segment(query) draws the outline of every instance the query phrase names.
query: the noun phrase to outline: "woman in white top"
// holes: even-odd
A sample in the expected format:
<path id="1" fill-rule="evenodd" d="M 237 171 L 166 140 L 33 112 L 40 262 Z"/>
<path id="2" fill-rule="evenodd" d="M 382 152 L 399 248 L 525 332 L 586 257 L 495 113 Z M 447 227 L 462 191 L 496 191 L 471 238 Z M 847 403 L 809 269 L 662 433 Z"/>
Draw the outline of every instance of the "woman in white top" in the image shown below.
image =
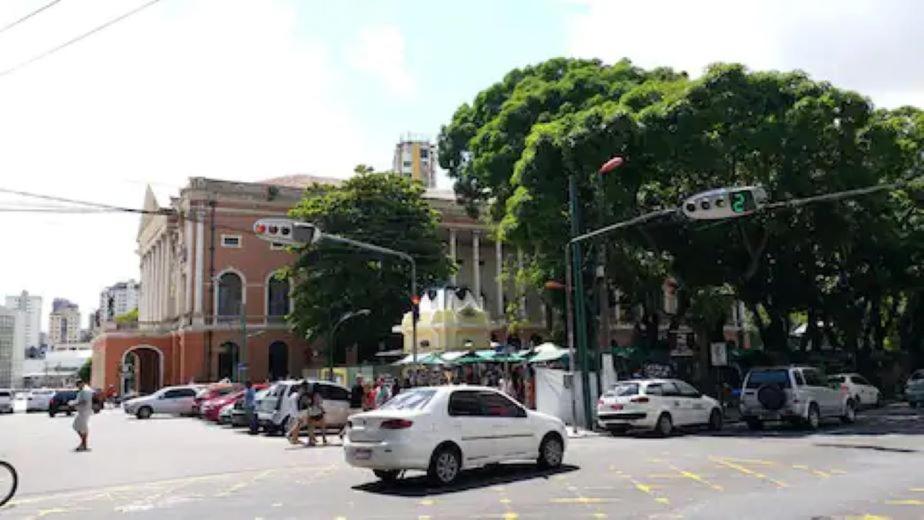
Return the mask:
<path id="1" fill-rule="evenodd" d="M 283 417 L 287 417 L 288 423 L 285 425 L 288 439 L 291 444 L 298 444 L 299 433 L 301 428 L 301 422 L 298 408 L 298 404 L 300 393 L 297 386 L 293 385 L 289 390 L 289 394 L 284 399 L 281 407 L 283 411 Z"/>

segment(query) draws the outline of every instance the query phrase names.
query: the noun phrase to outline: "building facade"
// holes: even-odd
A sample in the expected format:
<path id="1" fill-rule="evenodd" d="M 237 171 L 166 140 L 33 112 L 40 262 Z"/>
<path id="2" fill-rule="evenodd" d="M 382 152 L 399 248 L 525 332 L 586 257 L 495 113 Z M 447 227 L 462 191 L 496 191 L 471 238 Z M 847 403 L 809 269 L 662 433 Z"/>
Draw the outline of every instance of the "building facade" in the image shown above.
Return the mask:
<path id="1" fill-rule="evenodd" d="M 23 291 L 20 295 L 10 296 L 6 296 L 5 305 L 8 309 L 14 309 L 23 312 L 24 316 L 24 322 L 23 331 L 25 348 L 40 347 L 42 343 L 41 338 L 41 318 L 42 300 L 41 296 L 30 295 L 27 291 Z"/>
<path id="2" fill-rule="evenodd" d="M 138 308 L 140 292 L 140 284 L 134 280 L 129 280 L 124 282 L 120 282 L 104 289 L 100 295 L 100 304 L 98 314 L 98 318 L 100 322 L 109 322 L 114 321 L 117 316 L 120 316 Z"/>
<path id="3" fill-rule="evenodd" d="M 23 330 L 25 326 L 25 316 L 23 312 L 17 309 L 11 309 L 0 306 L 0 388 L 22 388 L 22 380 L 23 361 L 25 356 L 24 334 Z"/>
<path id="4" fill-rule="evenodd" d="M 53 346 L 68 343 L 78 343 L 81 339 L 81 315 L 78 306 L 65 299 L 56 299 L 53 302 L 53 306 L 49 318 L 48 341 Z"/>
<path id="5" fill-rule="evenodd" d="M 295 259 L 282 245 L 269 243 L 253 235 L 253 221 L 263 217 L 285 217 L 301 198 L 305 187 L 315 183 L 337 184 L 338 180 L 307 176 L 290 176 L 254 184 L 195 177 L 163 208 L 148 189 L 137 238 L 141 278 L 138 324 L 105 324 L 93 342 L 93 386 L 100 387 L 116 386 L 122 392 L 134 390 L 148 392 L 165 385 L 228 378 L 263 380 L 302 375 L 325 364 L 323 343 L 309 344 L 290 330 L 285 319 L 291 308 L 288 282 L 274 276 Z M 505 342 L 510 317 L 518 323 L 520 341 L 549 339 L 549 331 L 562 326 L 537 292 L 519 292 L 510 277 L 503 275 L 526 262 L 526 252 L 494 240 L 485 225 L 467 215 L 452 193 L 428 190 L 424 197 L 441 216 L 438 233 L 447 255 L 456 262 L 457 272 L 445 285 L 469 289 L 485 312 L 494 339 Z M 610 338 L 625 346 L 633 334 L 633 325 L 625 319 L 632 313 L 618 307 L 601 311 L 610 317 Z M 420 343 L 419 350 L 426 351 L 430 345 Z"/>
<path id="6" fill-rule="evenodd" d="M 437 146 L 425 139 L 415 138 L 409 135 L 404 137 L 396 146 L 393 159 L 393 167 L 394 172 L 421 182 L 427 188 L 431 189 L 436 187 L 436 176 Z"/>

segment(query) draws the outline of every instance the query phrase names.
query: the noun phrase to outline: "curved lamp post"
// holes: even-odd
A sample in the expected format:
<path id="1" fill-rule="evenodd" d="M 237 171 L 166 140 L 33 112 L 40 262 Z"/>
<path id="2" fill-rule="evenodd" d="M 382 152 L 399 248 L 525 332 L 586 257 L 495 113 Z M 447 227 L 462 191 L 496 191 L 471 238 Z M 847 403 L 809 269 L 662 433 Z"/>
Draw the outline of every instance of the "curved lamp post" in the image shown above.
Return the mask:
<path id="1" fill-rule="evenodd" d="M 340 325 L 355 317 L 362 316 L 367 316 L 371 314 L 370 309 L 362 309 L 360 310 L 347 312 L 331 327 L 331 331 L 329 332 L 328 361 L 328 366 L 329 370 L 328 379 L 330 381 L 334 381 L 334 362 L 335 334 Z"/>

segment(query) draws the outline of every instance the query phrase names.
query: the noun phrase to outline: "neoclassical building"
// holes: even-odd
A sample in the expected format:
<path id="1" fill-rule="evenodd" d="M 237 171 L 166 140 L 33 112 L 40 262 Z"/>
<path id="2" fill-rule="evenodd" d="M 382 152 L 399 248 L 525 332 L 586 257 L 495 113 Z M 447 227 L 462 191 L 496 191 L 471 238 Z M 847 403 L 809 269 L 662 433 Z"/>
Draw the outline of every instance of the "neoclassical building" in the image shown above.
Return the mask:
<path id="1" fill-rule="evenodd" d="M 294 259 L 283 247 L 263 241 L 251 233 L 253 222 L 260 217 L 283 216 L 300 200 L 305 187 L 313 183 L 336 184 L 339 180 L 300 175 L 253 183 L 194 178 L 170 201 L 158 201 L 149 188 L 145 195 L 144 210 L 137 237 L 142 289 L 139 304 L 139 324 L 121 329 L 109 323 L 94 340 L 93 386 L 148 391 L 170 384 L 216 380 L 246 372 L 248 378 L 259 380 L 302 374 L 304 369 L 323 365 L 323 345 L 311 345 L 290 331 L 284 319 L 290 308 L 288 283 L 273 276 Z M 520 298 L 521 320 L 532 330 L 546 329 L 544 306 L 537 294 L 516 294 L 513 284 L 501 276 L 505 264 L 512 266 L 523 261 L 523 254 L 492 240 L 485 226 L 467 216 L 450 192 L 428 191 L 426 197 L 442 216 L 439 233 L 448 255 L 456 261 L 459 270 L 449 283 L 472 290 L 489 316 L 491 328 L 502 338 L 506 329 L 505 310 L 510 298 Z"/>

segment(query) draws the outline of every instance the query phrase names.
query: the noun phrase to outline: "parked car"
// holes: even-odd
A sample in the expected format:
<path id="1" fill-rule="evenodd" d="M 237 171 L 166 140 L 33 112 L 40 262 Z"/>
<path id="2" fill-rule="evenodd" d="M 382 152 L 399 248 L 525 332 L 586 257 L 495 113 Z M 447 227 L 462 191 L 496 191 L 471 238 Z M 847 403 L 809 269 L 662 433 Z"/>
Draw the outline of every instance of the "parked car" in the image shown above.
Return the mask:
<path id="1" fill-rule="evenodd" d="M 12 390 L 8 389 L 0 389 L 0 413 L 14 413 L 14 394 Z"/>
<path id="2" fill-rule="evenodd" d="M 217 422 L 222 425 L 230 425 L 232 421 L 232 415 L 234 403 L 228 403 L 221 408 L 218 414 L 218 418 Z"/>
<path id="3" fill-rule="evenodd" d="M 425 470 L 434 482 L 445 485 L 455 482 L 461 470 L 512 460 L 534 460 L 542 467 L 559 467 L 565 452 L 567 436 L 564 423 L 558 418 L 526 409 L 496 389 L 476 386 L 417 387 L 404 391 L 376 410 L 350 416 L 344 442 L 345 460 L 352 466 L 372 469 L 376 477 L 391 482 L 404 470 Z"/>
<path id="4" fill-rule="evenodd" d="M 881 404 L 881 392 L 861 375 L 854 373 L 848 373 L 846 374 L 839 374 L 828 377 L 828 381 L 832 386 L 837 385 L 841 385 L 841 389 L 847 391 L 858 407 L 863 406 L 872 406 L 879 407 Z"/>
<path id="5" fill-rule="evenodd" d="M 49 409 L 50 402 L 55 392 L 53 389 L 35 389 L 27 393 L 26 400 L 26 412 L 47 412 Z"/>
<path id="6" fill-rule="evenodd" d="M 838 384 L 833 388 L 827 383 L 820 370 L 812 367 L 794 367 L 769 367 L 752 369 L 745 378 L 740 408 L 741 414 L 750 429 L 755 430 L 761 429 L 766 421 L 783 421 L 795 424 L 803 424 L 812 429 L 817 429 L 824 418 L 836 417 L 845 423 L 852 423 L 855 419 L 857 404 L 852 396 Z"/>
<path id="7" fill-rule="evenodd" d="M 242 389 L 243 385 L 235 383 L 217 383 L 205 386 L 196 386 L 197 392 L 193 404 L 191 414 L 197 416 L 201 415 L 201 407 L 203 403 L 214 398 L 224 396 Z"/>
<path id="8" fill-rule="evenodd" d="M 924 402 L 924 378 L 920 378 L 910 382 L 907 386 L 905 392 L 905 398 L 911 407 L 915 408 Z"/>
<path id="9" fill-rule="evenodd" d="M 249 425 L 246 413 L 244 409 L 243 396 L 234 402 L 231 412 L 231 425 L 235 427 L 248 427 Z M 271 387 L 269 388 L 265 388 L 257 392 L 255 398 L 255 409 L 259 410 L 261 400 L 269 394 Z"/>
<path id="10" fill-rule="evenodd" d="M 675 427 L 706 426 L 712 430 L 721 430 L 723 422 L 723 414 L 720 403 L 711 397 L 705 396 L 690 384 L 681 380 L 667 379 L 646 379 L 628 381 L 617 383 L 600 398 L 597 404 L 597 423 L 603 428 L 615 433 L 635 429 L 651 430 L 662 436 L 670 435 Z"/>
<path id="11" fill-rule="evenodd" d="M 155 413 L 179 415 L 188 415 L 192 414 L 194 400 L 198 391 L 196 387 L 187 385 L 166 387 L 148 396 L 140 397 L 124 401 L 122 405 L 124 412 L 130 415 L 134 415 L 139 419 L 146 419 Z"/>
<path id="12" fill-rule="evenodd" d="M 218 417 L 220 412 L 226 405 L 235 403 L 238 399 L 243 399 L 245 389 L 240 390 L 216 397 L 202 403 L 200 413 L 202 418 L 218 422 Z M 253 388 L 257 391 L 267 388 L 267 384 L 254 384 Z"/>
<path id="13" fill-rule="evenodd" d="M 48 409 L 48 413 L 50 417 L 54 417 L 57 413 L 64 413 L 68 416 L 75 412 L 75 405 L 73 404 L 77 398 L 77 390 L 60 390 L 55 391 L 49 402 Z M 98 413 L 103 409 L 104 401 L 102 394 L 98 390 L 94 390 L 92 408 L 94 413 Z"/>
<path id="14" fill-rule="evenodd" d="M 257 401 L 257 413 L 260 426 L 264 431 L 271 434 L 283 432 L 288 421 L 289 417 L 282 406 L 285 397 L 294 392 L 302 382 L 301 380 L 289 380 L 275 383 L 267 394 Z M 309 384 L 319 385 L 319 390 L 323 399 L 326 425 L 331 428 L 341 428 L 346 424 L 350 409 L 350 392 L 348 388 L 333 382 L 308 380 Z"/>

